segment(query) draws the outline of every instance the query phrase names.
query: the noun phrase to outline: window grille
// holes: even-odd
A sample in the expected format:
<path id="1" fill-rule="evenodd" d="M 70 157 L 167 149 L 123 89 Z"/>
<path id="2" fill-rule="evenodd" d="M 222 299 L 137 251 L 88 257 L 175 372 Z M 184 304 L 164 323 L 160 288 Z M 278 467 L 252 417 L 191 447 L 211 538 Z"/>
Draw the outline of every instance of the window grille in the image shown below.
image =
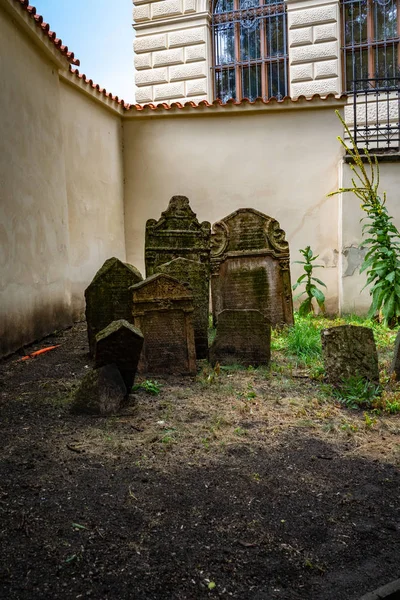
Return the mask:
<path id="1" fill-rule="evenodd" d="M 377 79 L 381 81 L 386 78 L 388 84 L 400 75 L 400 0 L 342 0 L 342 15 L 344 84 L 348 93 L 360 88 L 367 79 Z M 383 87 L 388 87 L 384 83 Z"/>
<path id="2" fill-rule="evenodd" d="M 225 102 L 231 98 L 238 100 L 245 98 L 255 100 L 258 96 L 267 99 L 273 97 L 281 99 L 288 94 L 288 63 L 286 14 L 284 2 L 280 0 L 216 0 L 213 12 L 212 23 L 214 60 L 213 64 L 215 97 Z"/>

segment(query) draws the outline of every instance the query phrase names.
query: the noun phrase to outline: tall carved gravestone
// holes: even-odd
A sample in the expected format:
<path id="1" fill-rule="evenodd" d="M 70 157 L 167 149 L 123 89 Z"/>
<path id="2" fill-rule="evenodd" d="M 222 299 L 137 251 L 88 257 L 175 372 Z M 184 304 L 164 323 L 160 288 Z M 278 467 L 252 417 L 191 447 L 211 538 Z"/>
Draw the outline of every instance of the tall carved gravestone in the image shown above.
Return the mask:
<path id="1" fill-rule="evenodd" d="M 211 244 L 211 288 L 214 323 L 222 310 L 253 309 L 258 310 L 265 315 L 272 326 L 283 324 L 293 324 L 293 309 L 289 261 L 289 247 L 283 231 L 276 220 L 254 209 L 239 209 L 213 225 Z"/>
<path id="2" fill-rule="evenodd" d="M 132 322 L 132 295 L 129 288 L 143 279 L 141 273 L 133 266 L 125 263 L 114 257 L 107 260 L 96 274 L 89 286 L 85 291 L 86 309 L 86 317 L 90 352 L 92 356 L 95 348 L 95 336 L 113 321 L 123 319 Z"/>
<path id="3" fill-rule="evenodd" d="M 131 292 L 133 296 L 133 309 L 134 325 L 139 328 L 145 338 L 138 368 L 138 373 L 167 374 L 196 374 L 196 358 L 192 317 L 193 313 L 193 295 L 187 287 L 175 279 L 160 272 L 131 287 Z"/>
<path id="4" fill-rule="evenodd" d="M 195 213 L 191 209 L 188 198 L 184 196 L 173 196 L 170 201 L 168 208 L 163 212 L 159 220 L 151 219 L 146 222 L 145 252 L 146 274 L 147 278 L 156 272 L 157 267 L 179 257 L 185 258 L 208 265 L 210 253 L 210 239 L 211 227 L 209 222 L 199 223 Z"/>
<path id="5" fill-rule="evenodd" d="M 157 271 L 167 274 L 184 284 L 188 284 L 193 294 L 194 306 L 193 321 L 195 341 L 196 353 L 197 358 L 207 358 L 208 354 L 208 325 L 209 303 L 209 270 L 207 266 L 199 262 L 197 262 L 180 257 L 156 268 Z"/>

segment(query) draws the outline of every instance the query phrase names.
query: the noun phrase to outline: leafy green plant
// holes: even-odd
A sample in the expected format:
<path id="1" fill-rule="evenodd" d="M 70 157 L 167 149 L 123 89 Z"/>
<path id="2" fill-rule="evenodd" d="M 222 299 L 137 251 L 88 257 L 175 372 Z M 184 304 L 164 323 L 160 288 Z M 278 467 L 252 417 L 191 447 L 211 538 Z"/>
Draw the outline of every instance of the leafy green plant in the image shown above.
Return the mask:
<path id="1" fill-rule="evenodd" d="M 152 395 L 157 395 L 160 393 L 162 385 L 157 382 L 158 381 L 152 380 L 145 380 L 139 384 L 135 384 L 132 388 L 132 391 L 144 390 L 146 392 Z"/>
<path id="2" fill-rule="evenodd" d="M 310 366 L 321 358 L 321 341 L 320 328 L 315 324 L 310 316 L 305 317 L 295 316 L 295 325 L 287 330 L 286 345 L 287 351 L 291 354 L 295 355 L 303 365 Z"/>
<path id="3" fill-rule="evenodd" d="M 328 195 L 347 192 L 353 192 L 361 201 L 361 208 L 367 216 L 360 221 L 366 220 L 362 230 L 364 239 L 360 247 L 368 249 L 359 273 L 367 271 L 367 281 L 364 287 L 371 286 L 370 291 L 372 301 L 368 316 L 370 317 L 378 315 L 380 320 L 392 328 L 400 322 L 400 234 L 387 210 L 386 203 L 386 192 L 382 199 L 378 193 L 379 183 L 379 168 L 377 156 L 373 162 L 367 149 L 362 152 L 368 163 L 368 171 L 351 133 L 340 114 L 336 111 L 350 140 L 350 147 L 341 137 L 337 138 L 353 161 L 350 167 L 354 175 L 352 179 L 352 187 L 342 188 Z"/>
<path id="4" fill-rule="evenodd" d="M 344 379 L 340 387 L 334 389 L 333 396 L 342 404 L 348 408 L 357 409 L 362 407 L 370 409 L 381 392 L 380 386 L 376 385 L 357 374 Z"/>
<path id="5" fill-rule="evenodd" d="M 314 262 L 320 255 L 314 255 L 309 245 L 304 249 L 300 249 L 299 251 L 303 256 L 305 260 L 303 261 L 293 261 L 297 264 L 302 264 L 305 272 L 298 278 L 296 283 L 292 287 L 293 290 L 297 289 L 299 285 L 305 282 L 305 290 L 296 296 L 295 295 L 295 300 L 306 294 L 307 297 L 302 302 L 299 308 L 299 315 L 304 316 L 310 313 L 314 313 L 313 299 L 314 301 L 314 298 L 323 314 L 325 311 L 325 295 L 315 284 L 321 285 L 326 288 L 326 285 L 319 279 L 313 276 L 313 270 L 316 268 L 323 268 L 323 265 L 315 265 Z"/>

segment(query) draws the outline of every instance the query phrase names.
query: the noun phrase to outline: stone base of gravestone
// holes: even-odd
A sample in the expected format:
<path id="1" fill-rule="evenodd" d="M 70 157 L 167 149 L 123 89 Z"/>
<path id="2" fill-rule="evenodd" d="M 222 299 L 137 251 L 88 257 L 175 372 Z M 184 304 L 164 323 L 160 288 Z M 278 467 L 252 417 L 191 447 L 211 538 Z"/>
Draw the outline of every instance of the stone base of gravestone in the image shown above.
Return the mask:
<path id="1" fill-rule="evenodd" d="M 271 327 L 267 319 L 259 310 L 223 310 L 218 316 L 218 322 L 216 336 L 210 348 L 209 354 L 211 365 L 218 363 L 223 365 L 236 364 L 241 364 L 248 366 L 268 365 L 270 360 Z"/>
<path id="2" fill-rule="evenodd" d="M 396 337 L 394 350 L 394 354 L 390 369 L 392 373 L 395 373 L 396 379 L 398 381 L 400 381 L 400 331 L 399 331 Z"/>
<path id="3" fill-rule="evenodd" d="M 379 384 L 379 369 L 377 352 L 372 329 L 364 327 L 349 325 L 343 325 L 322 330 L 321 335 L 323 359 L 327 381 L 335 386 L 340 387 L 343 382 L 353 376 L 359 376 L 377 385 Z"/>
<path id="4" fill-rule="evenodd" d="M 79 387 L 75 394 L 71 409 L 72 413 L 108 416 L 116 414 L 127 395 L 127 390 L 124 381 L 120 372 L 115 365 L 108 365 L 88 372 L 81 382 Z"/>
<path id="5" fill-rule="evenodd" d="M 125 320 L 114 321 L 95 336 L 95 366 L 96 368 L 111 364 L 115 364 L 118 368 L 124 380 L 127 390 L 130 391 L 133 385 L 142 348 L 144 342 L 144 338 L 140 330 Z"/>

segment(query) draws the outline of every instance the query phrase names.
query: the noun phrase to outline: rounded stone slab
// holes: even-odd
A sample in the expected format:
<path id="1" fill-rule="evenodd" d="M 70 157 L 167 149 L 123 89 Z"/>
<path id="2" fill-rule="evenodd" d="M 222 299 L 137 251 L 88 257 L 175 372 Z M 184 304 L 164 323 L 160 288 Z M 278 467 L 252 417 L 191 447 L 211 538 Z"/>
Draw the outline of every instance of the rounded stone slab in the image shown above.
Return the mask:
<path id="1" fill-rule="evenodd" d="M 140 330 L 125 320 L 121 319 L 111 323 L 104 329 L 96 335 L 95 342 L 95 364 L 96 368 L 104 366 L 108 364 L 115 364 L 118 368 L 123 378 L 128 391 L 132 388 L 144 341 L 144 338 Z"/>
<path id="2" fill-rule="evenodd" d="M 117 413 L 127 394 L 127 390 L 123 379 L 118 369 L 115 365 L 107 365 L 105 366 L 88 372 L 82 380 L 75 394 L 71 407 L 71 411 L 78 414 L 85 414 L 107 416 Z"/>
<path id="3" fill-rule="evenodd" d="M 339 387 L 347 379 L 353 376 L 357 375 L 378 385 L 379 383 L 379 372 L 378 357 L 372 329 L 364 327 L 351 325 L 344 325 L 342 326 L 328 328 L 321 331 L 322 350 L 326 377 L 329 382 L 335 386 Z"/>
<path id="4" fill-rule="evenodd" d="M 243 310 L 223 310 L 218 316 L 218 322 L 216 336 L 209 352 L 211 365 L 215 365 L 217 362 L 223 365 L 238 364 L 249 366 L 268 365 L 270 360 L 271 327 L 266 317 L 260 311 L 252 309 Z"/>

